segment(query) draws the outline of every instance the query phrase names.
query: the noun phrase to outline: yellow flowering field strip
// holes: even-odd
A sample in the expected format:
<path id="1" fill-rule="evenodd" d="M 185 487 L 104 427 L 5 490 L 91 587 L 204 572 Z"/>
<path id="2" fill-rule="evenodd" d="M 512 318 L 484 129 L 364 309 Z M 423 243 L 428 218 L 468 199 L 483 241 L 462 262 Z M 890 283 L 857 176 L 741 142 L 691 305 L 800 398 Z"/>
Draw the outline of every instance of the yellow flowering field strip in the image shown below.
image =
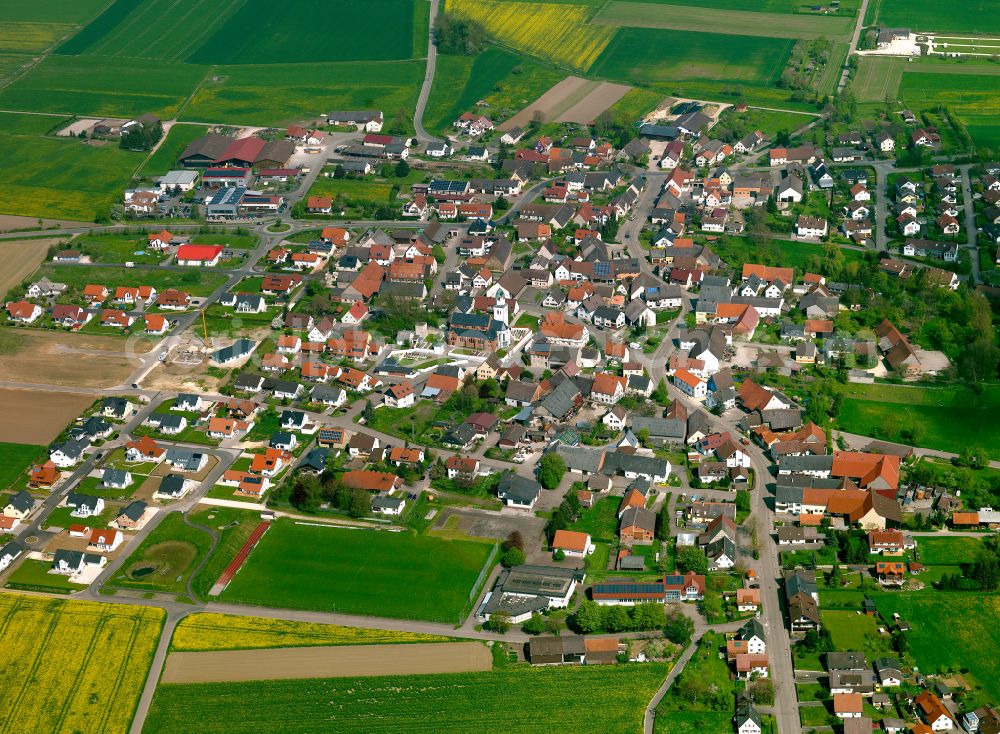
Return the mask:
<path id="1" fill-rule="evenodd" d="M 211 613 L 196 613 L 184 618 L 176 627 L 171 647 L 172 651 L 203 651 L 285 647 L 355 645 L 443 642 L 450 641 L 449 637 L 387 630 L 358 628 L 255 617 L 249 617 Z"/>

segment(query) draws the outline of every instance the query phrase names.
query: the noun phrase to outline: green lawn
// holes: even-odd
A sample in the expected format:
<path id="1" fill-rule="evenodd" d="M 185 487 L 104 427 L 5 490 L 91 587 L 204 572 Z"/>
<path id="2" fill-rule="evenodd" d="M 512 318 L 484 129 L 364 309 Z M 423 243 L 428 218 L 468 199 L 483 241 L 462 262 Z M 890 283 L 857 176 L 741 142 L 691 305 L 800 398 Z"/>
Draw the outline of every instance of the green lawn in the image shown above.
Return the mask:
<path id="1" fill-rule="evenodd" d="M 73 517 L 71 513 L 76 508 L 68 507 L 57 507 L 48 514 L 43 524 L 43 528 L 68 528 L 74 524 L 81 524 L 93 528 L 104 528 L 121 512 L 121 506 L 106 504 L 104 511 L 99 516 L 86 518 Z M 138 481 L 130 488 L 137 489 Z"/>
<path id="2" fill-rule="evenodd" d="M 397 533 L 383 533 L 301 525 L 288 521 L 278 521 L 267 533 L 222 596 L 222 601 L 269 606 L 320 610 L 457 623 L 468 608 L 473 587 L 491 552 L 491 546 L 479 542 L 448 540 Z"/>
<path id="3" fill-rule="evenodd" d="M 593 539 L 611 541 L 617 536 L 618 522 L 618 510 L 621 503 L 621 497 L 608 497 L 600 498 L 591 508 L 582 510 L 580 516 L 572 526 L 573 530 L 589 533 Z"/>
<path id="4" fill-rule="evenodd" d="M 676 730 L 688 734 L 697 734 L 703 731 L 713 734 L 731 731 L 731 700 L 736 687 L 730 677 L 729 667 L 724 658 L 720 658 L 718 652 L 726 644 L 722 634 L 708 632 L 702 637 L 694 654 L 656 709 L 655 731 L 661 734 L 673 734 Z M 715 690 L 714 700 L 726 700 L 725 708 L 712 708 L 703 696 L 695 698 L 685 692 L 690 688 L 703 692 L 710 688 Z"/>
<path id="5" fill-rule="evenodd" d="M 1000 406 L 1000 385 L 984 385 L 981 396 L 962 386 L 936 387 L 850 384 L 840 388 L 845 397 L 835 424 L 839 430 L 895 441 L 902 441 L 901 432 L 917 427 L 920 435 L 916 445 L 959 454 L 967 446 L 983 447 L 995 459 L 1000 458 L 1000 423 L 995 417 Z"/>
<path id="6" fill-rule="evenodd" d="M 184 731 L 193 734 L 228 731 L 311 732 L 343 733 L 436 732 L 440 734 L 509 734 L 548 734 L 553 731 L 578 731 L 583 720 L 588 730 L 609 734 L 632 734 L 641 729 L 644 708 L 666 675 L 669 666 L 659 664 L 638 665 L 517 668 L 482 673 L 325 679 L 306 682 L 299 680 L 159 686 L 144 730 L 151 733 Z M 193 708 L 199 712 L 197 717 L 190 716 Z M 287 711 L 297 712 L 292 719 Z"/>
<path id="7" fill-rule="evenodd" d="M 836 649 L 843 651 L 884 651 L 886 647 L 877 633 L 877 623 L 875 618 L 855 611 L 825 610 L 821 608 L 821 614 L 824 627 L 830 631 Z"/>
<path id="8" fill-rule="evenodd" d="M 946 565 L 951 566 L 974 563 L 978 553 L 983 546 L 983 539 L 966 537 L 920 537 L 916 539 L 919 562 L 925 565 Z"/>
<path id="9" fill-rule="evenodd" d="M 991 701 L 1000 697 L 1000 642 L 996 634 L 996 621 L 1000 616 L 1000 594 L 962 593 L 944 593 L 928 591 L 916 593 L 879 593 L 871 595 L 882 617 L 889 620 L 895 612 L 911 624 L 911 631 L 907 635 L 910 653 L 924 674 L 967 668 Z M 953 625 L 946 620 L 957 620 Z"/>
<path id="10" fill-rule="evenodd" d="M 32 465 L 41 461 L 48 455 L 45 447 L 24 444 L 10 443 L 0 443 L 0 490 L 11 488 L 17 483 L 17 489 L 21 488 L 26 480 L 26 475 Z"/>
<path id="11" fill-rule="evenodd" d="M 163 254 L 147 248 L 148 241 L 144 234 L 84 234 L 74 239 L 71 246 L 89 257 L 93 262 L 123 264 L 130 261 L 135 263 L 155 265 L 165 258 Z"/>
<path id="12" fill-rule="evenodd" d="M 6 584 L 6 588 L 47 593 L 67 594 L 84 589 L 84 585 L 70 583 L 65 575 L 47 573 L 51 566 L 51 562 L 29 559 L 25 559 L 20 565 L 9 577 Z"/>
<path id="13" fill-rule="evenodd" d="M 108 583 L 110 587 L 179 594 L 186 594 L 186 582 L 192 570 L 211 547 L 211 538 L 206 531 L 191 527 L 184 523 L 182 513 L 173 511 L 167 515 L 135 550 Z"/>
<path id="14" fill-rule="evenodd" d="M 730 266 L 739 269 L 746 262 L 761 262 L 778 266 L 795 268 L 801 273 L 806 271 L 823 272 L 823 264 L 827 260 L 825 247 L 819 244 L 781 240 L 773 240 L 764 252 L 747 238 L 728 236 L 723 236 L 712 244 L 712 250 Z M 847 262 L 859 260 L 864 253 L 851 249 L 840 249 Z"/>
<path id="15" fill-rule="evenodd" d="M 260 513 L 241 509 L 221 507 L 211 507 L 190 513 L 191 521 L 214 529 L 219 535 L 219 542 L 202 569 L 193 580 L 193 591 L 202 599 L 206 599 L 211 588 L 228 565 L 236 555 L 260 520 Z"/>

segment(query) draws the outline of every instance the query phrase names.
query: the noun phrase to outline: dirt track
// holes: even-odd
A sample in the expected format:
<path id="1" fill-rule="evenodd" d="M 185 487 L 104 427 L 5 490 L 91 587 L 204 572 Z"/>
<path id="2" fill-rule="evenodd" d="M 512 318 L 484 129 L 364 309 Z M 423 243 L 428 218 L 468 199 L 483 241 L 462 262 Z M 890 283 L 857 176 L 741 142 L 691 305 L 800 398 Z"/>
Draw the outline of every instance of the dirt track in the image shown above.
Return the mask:
<path id="1" fill-rule="evenodd" d="M 492 668 L 492 660 L 489 648 L 480 642 L 460 642 L 454 643 L 410 644 L 288 648 L 203 652 L 171 652 L 167 658 L 161 683 L 195 683 L 258 680 L 423 674 L 486 671 Z"/>
<path id="2" fill-rule="evenodd" d="M 47 392 L 27 390 L 0 389 L 0 441 L 5 442 L 42 445 L 48 444 L 61 432 L 63 428 L 93 402 L 94 396 L 60 392 Z"/>

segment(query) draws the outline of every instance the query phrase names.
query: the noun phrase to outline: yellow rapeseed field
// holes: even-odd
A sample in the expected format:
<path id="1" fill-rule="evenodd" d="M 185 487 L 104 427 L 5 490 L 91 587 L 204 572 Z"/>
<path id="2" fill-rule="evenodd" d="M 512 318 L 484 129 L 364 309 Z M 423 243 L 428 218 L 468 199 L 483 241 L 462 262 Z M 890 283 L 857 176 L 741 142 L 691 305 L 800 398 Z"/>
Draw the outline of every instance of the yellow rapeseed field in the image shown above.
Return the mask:
<path id="1" fill-rule="evenodd" d="M 449 641 L 448 637 L 384 630 L 358 628 L 255 617 L 249 617 L 210 613 L 196 613 L 185 618 L 177 625 L 172 642 L 172 651 L 203 651 L 282 647 L 325 646 L 414 643 L 440 642 Z"/>
<path id="2" fill-rule="evenodd" d="M 533 55 L 585 71 L 590 67 L 607 46 L 617 29 L 609 26 L 597 26 L 588 24 L 592 7 L 560 3 L 500 2 L 494 0 L 446 0 L 445 6 L 446 12 L 478 22 L 501 43 Z"/>
<path id="3" fill-rule="evenodd" d="M 90 734 L 115 734 L 127 732 L 157 643 L 164 615 L 162 609 L 40 598 L 7 594 L 0 597 L 0 649 L 4 650 L 4 662 L 0 667 L 0 732 L 86 732 Z"/>

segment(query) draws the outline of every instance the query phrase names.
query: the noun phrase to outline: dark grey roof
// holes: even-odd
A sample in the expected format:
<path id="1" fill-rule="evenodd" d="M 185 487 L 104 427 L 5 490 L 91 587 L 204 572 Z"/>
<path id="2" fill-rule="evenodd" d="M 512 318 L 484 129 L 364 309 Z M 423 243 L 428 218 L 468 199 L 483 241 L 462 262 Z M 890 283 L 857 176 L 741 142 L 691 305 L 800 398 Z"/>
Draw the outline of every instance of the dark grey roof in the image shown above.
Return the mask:
<path id="1" fill-rule="evenodd" d="M 502 500 L 513 500 L 523 504 L 533 502 L 538 496 L 541 490 L 541 486 L 538 482 L 507 471 L 501 477 L 498 487 L 498 497 Z"/>
<path id="2" fill-rule="evenodd" d="M 686 422 L 680 419 L 633 416 L 631 420 L 631 427 L 634 433 L 643 430 L 647 430 L 652 438 L 664 438 L 682 441 L 686 438 Z"/>
<path id="3" fill-rule="evenodd" d="M 158 489 L 158 493 L 174 496 L 180 496 L 183 492 L 185 480 L 180 474 L 170 473 L 163 478 Z"/>
<path id="4" fill-rule="evenodd" d="M 799 456 L 783 456 L 778 459 L 779 471 L 787 471 L 793 473 L 812 471 L 831 471 L 833 463 L 833 455 L 801 455 Z"/>
<path id="5" fill-rule="evenodd" d="M 651 533 L 655 531 L 656 519 L 656 514 L 652 511 L 645 508 L 637 507 L 630 507 L 622 512 L 619 521 L 619 528 L 625 528 L 634 526 L 646 530 Z"/>
<path id="6" fill-rule="evenodd" d="M 123 515 L 133 521 L 136 521 L 142 517 L 147 507 L 146 503 L 142 501 L 136 500 L 131 503 L 121 511 L 120 516 Z"/>
<path id="7" fill-rule="evenodd" d="M 21 512 L 28 512 L 34 507 L 35 501 L 33 497 L 26 490 L 22 490 L 16 494 L 8 496 L 6 504 L 10 504 L 16 509 Z"/>
<path id="8" fill-rule="evenodd" d="M 574 408 L 577 399 L 581 394 L 575 383 L 570 380 L 566 380 L 558 385 L 553 391 L 542 400 L 538 407 L 545 410 L 556 419 L 564 418 Z"/>

